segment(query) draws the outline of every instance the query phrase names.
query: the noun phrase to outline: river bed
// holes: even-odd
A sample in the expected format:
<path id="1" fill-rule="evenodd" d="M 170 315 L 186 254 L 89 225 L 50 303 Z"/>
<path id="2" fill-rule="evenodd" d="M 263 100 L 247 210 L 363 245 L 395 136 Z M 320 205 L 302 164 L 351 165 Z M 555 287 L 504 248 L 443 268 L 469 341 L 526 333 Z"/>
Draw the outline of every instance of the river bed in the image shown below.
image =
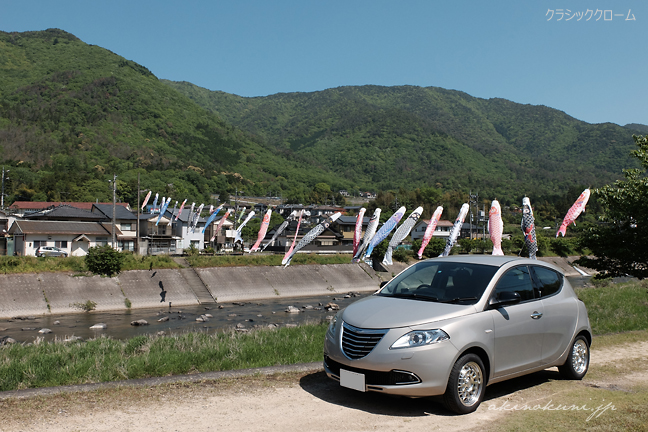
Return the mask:
<path id="1" fill-rule="evenodd" d="M 233 329 L 248 329 L 302 324 L 308 322 L 320 322 L 335 314 L 336 310 L 326 310 L 325 306 L 330 303 L 335 303 L 342 309 L 354 301 L 372 293 L 341 293 L 328 296 L 285 298 L 180 307 L 163 307 L 151 309 L 140 309 L 79 313 L 73 314 L 20 317 L 0 320 L 0 337 L 8 336 L 19 342 L 34 342 L 38 337 L 48 341 L 69 339 L 70 337 L 95 338 L 104 335 L 115 339 L 124 340 L 140 335 L 155 334 L 162 332 L 167 335 L 198 331 L 211 332 Z M 97 330 L 89 328 L 99 323 L 107 324 L 105 329 Z M 133 326 L 131 322 L 145 319 L 148 325 Z M 195 320 L 205 314 L 213 316 L 204 322 L 199 322 Z M 289 306 L 300 309 L 299 313 L 286 313 Z M 51 333 L 38 333 L 43 329 L 50 329 Z M 168 321 L 158 321 L 167 317 Z"/>

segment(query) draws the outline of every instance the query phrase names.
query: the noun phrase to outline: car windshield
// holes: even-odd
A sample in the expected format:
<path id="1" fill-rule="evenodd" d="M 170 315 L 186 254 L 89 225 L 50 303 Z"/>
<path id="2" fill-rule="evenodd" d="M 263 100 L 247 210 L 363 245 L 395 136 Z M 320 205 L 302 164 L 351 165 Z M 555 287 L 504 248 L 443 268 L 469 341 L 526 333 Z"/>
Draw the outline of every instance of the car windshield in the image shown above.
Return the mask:
<path id="1" fill-rule="evenodd" d="M 383 287 L 376 295 L 413 299 L 424 301 L 464 304 L 474 304 L 481 298 L 486 287 L 498 269 L 496 266 L 444 261 L 440 262 L 430 261 L 424 261 L 416 264 L 406 270 Z"/>

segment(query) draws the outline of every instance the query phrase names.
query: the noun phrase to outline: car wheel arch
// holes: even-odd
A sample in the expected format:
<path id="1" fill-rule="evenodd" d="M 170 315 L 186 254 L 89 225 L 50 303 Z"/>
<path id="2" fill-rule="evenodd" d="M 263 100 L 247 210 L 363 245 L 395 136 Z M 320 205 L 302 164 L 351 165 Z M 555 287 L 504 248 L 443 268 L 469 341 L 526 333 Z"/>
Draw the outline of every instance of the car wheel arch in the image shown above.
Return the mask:
<path id="1" fill-rule="evenodd" d="M 585 330 L 583 330 L 577 334 L 574 338 L 575 339 L 579 336 L 584 336 L 587 340 L 589 346 L 591 347 L 592 343 L 592 336 L 589 331 Z"/>
<path id="2" fill-rule="evenodd" d="M 489 356 L 486 351 L 482 348 L 478 346 L 473 346 L 464 350 L 457 355 L 455 362 L 460 358 L 468 354 L 474 354 L 480 357 L 485 369 L 484 373 L 485 385 L 487 385 L 490 380 L 491 363 Z"/>

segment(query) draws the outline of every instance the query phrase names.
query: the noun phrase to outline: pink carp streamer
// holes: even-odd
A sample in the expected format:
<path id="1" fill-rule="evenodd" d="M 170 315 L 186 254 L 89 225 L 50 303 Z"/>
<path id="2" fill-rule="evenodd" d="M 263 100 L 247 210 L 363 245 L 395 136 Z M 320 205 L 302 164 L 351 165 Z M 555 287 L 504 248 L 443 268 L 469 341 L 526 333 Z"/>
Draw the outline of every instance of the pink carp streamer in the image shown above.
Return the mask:
<path id="1" fill-rule="evenodd" d="M 422 259 L 423 252 L 429 243 L 431 239 L 442 214 L 443 210 L 443 206 L 438 206 L 431 219 L 427 227 L 422 240 L 422 244 L 417 254 L 419 259 Z"/>
<path id="2" fill-rule="evenodd" d="M 282 260 L 282 265 L 286 264 L 287 260 L 288 262 L 288 257 L 291 256 L 293 250 L 296 244 L 296 241 L 300 227 L 301 222 L 303 213 L 302 209 L 299 214 L 299 217 L 297 227 L 294 238 L 292 244 L 290 248 L 286 253 L 283 259 Z"/>
<path id="3" fill-rule="evenodd" d="M 491 206 L 489 213 L 488 228 L 491 240 L 493 244 L 493 248 L 492 255 L 504 255 L 501 246 L 502 237 L 503 229 L 503 224 L 500 204 L 497 200 L 493 200 Z"/>
<path id="4" fill-rule="evenodd" d="M 179 208 L 178 214 L 176 216 L 175 220 L 177 221 L 180 216 L 182 213 L 184 208 L 187 201 L 187 199 L 185 199 L 182 203 Z"/>
<path id="5" fill-rule="evenodd" d="M 353 245 L 353 256 L 357 253 L 361 238 L 362 232 L 363 218 L 366 210 L 363 206 L 360 210 L 357 217 L 354 234 Z"/>
<path id="6" fill-rule="evenodd" d="M 272 209 L 268 209 L 262 220 L 258 235 L 257 241 L 250 250 L 250 252 L 257 251 L 267 232 L 271 217 Z"/>
<path id="7" fill-rule="evenodd" d="M 145 208 L 151 196 L 152 192 L 153 191 L 149 191 L 146 196 L 142 204 L 141 209 L 142 211 Z"/>
<path id="8" fill-rule="evenodd" d="M 227 219 L 230 214 L 230 210 L 228 210 L 218 223 L 217 228 L 216 226 L 215 231 L 213 237 L 211 238 L 211 242 L 213 242 L 218 234 L 224 223 Z"/>
<path id="9" fill-rule="evenodd" d="M 374 212 L 373 216 L 370 219 L 365 232 L 361 245 L 356 253 L 352 258 L 352 262 L 359 262 L 364 253 L 369 245 L 375 234 L 378 226 L 381 209 L 377 208 Z"/>
<path id="10" fill-rule="evenodd" d="M 566 215 L 559 229 L 556 234 L 556 238 L 560 235 L 565 236 L 567 227 L 573 222 L 575 226 L 575 221 L 581 213 L 585 211 L 585 207 L 589 199 L 590 195 L 590 189 L 588 188 L 583 191 L 576 201 L 569 210 Z"/>

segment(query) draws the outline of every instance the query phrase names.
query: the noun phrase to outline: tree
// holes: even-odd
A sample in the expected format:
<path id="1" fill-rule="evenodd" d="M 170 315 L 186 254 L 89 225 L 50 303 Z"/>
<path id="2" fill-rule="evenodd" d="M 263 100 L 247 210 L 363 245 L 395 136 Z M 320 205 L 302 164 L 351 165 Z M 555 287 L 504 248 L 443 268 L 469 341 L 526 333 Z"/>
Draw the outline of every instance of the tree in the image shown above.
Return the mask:
<path id="1" fill-rule="evenodd" d="M 124 255 L 110 246 L 108 245 L 89 248 L 88 253 L 85 257 L 85 263 L 88 269 L 93 273 L 110 277 L 120 273 L 124 257 Z"/>
<path id="2" fill-rule="evenodd" d="M 633 136 L 638 149 L 631 153 L 640 161 L 642 168 L 624 170 L 625 180 L 621 180 L 593 191 L 605 210 L 600 223 L 584 231 L 579 239 L 582 246 L 588 248 L 593 256 L 581 257 L 576 263 L 600 271 L 599 278 L 624 276 L 628 275 L 641 279 L 648 277 L 648 135 L 644 136 Z"/>

